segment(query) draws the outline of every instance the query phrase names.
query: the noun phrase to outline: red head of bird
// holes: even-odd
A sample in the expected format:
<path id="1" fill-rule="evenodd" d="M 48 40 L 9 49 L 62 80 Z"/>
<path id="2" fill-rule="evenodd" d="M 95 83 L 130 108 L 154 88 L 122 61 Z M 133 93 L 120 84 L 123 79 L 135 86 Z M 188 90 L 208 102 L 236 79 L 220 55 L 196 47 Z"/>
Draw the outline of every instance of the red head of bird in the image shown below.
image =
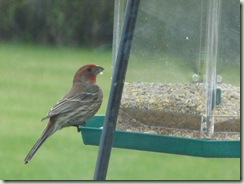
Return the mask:
<path id="1" fill-rule="evenodd" d="M 102 72 L 105 69 L 99 66 L 94 65 L 96 64 L 89 64 L 87 65 L 82 66 L 84 67 L 79 68 L 75 75 L 73 80 L 73 84 L 78 83 L 82 83 L 86 82 L 91 83 L 96 83 L 96 76 Z"/>

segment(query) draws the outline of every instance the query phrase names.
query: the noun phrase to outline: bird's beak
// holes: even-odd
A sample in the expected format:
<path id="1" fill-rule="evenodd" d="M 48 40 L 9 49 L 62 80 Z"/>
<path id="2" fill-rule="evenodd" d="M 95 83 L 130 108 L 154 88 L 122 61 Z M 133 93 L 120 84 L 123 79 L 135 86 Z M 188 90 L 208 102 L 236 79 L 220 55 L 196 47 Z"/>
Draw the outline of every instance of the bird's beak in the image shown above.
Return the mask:
<path id="1" fill-rule="evenodd" d="M 97 73 L 95 74 L 102 74 L 102 72 L 104 69 L 104 68 L 100 66 L 96 66 L 95 72 Z"/>

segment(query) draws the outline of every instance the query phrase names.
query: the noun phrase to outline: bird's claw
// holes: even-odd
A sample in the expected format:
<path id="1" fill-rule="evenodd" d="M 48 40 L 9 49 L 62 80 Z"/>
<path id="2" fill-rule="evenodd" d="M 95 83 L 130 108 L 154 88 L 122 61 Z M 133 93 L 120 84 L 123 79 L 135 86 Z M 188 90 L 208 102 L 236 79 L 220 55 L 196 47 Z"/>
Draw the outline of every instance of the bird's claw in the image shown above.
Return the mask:
<path id="1" fill-rule="evenodd" d="M 77 125 L 76 127 L 77 129 L 78 134 L 81 130 L 79 129 L 79 125 Z"/>
<path id="2" fill-rule="evenodd" d="M 85 127 L 86 126 L 86 122 L 82 122 L 76 126 L 77 128 L 77 132 L 80 132 L 81 131 L 79 127 L 80 125 Z"/>
<path id="3" fill-rule="evenodd" d="M 84 126 L 85 127 L 86 126 L 86 122 L 82 122 L 78 125 Z"/>

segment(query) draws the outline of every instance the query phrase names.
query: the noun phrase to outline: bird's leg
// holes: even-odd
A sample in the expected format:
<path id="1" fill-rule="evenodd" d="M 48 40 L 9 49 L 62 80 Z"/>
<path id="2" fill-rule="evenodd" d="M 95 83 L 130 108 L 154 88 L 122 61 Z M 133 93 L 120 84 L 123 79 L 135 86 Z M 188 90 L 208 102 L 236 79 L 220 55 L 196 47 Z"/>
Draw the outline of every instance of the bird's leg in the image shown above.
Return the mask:
<path id="1" fill-rule="evenodd" d="M 77 125 L 73 125 L 76 126 L 77 130 L 77 132 L 80 132 L 79 125 L 86 127 L 84 126 L 86 126 L 86 122 L 82 122 Z"/>
<path id="2" fill-rule="evenodd" d="M 78 132 L 80 132 L 79 125 L 76 125 L 77 131 Z"/>
<path id="3" fill-rule="evenodd" d="M 78 124 L 85 127 L 86 126 L 86 122 L 82 122 L 80 123 Z"/>

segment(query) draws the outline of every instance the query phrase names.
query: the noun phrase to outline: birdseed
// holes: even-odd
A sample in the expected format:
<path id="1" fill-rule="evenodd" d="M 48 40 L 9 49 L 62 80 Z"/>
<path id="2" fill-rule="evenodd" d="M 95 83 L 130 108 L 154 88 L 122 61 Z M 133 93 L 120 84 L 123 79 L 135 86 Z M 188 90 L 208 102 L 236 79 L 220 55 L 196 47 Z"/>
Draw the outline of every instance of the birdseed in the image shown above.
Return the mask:
<path id="1" fill-rule="evenodd" d="M 202 117 L 206 116 L 206 94 L 205 86 L 203 83 L 197 84 L 163 84 L 155 83 L 133 82 L 125 82 L 117 123 L 117 129 L 131 131 L 158 134 L 162 134 L 176 136 L 180 136 L 192 138 L 201 138 L 201 121 Z M 211 139 L 226 140 L 240 140 L 240 87 L 235 87 L 229 84 L 217 84 L 221 89 L 221 101 L 220 105 L 216 106 L 214 111 L 215 119 L 215 132 Z"/>

